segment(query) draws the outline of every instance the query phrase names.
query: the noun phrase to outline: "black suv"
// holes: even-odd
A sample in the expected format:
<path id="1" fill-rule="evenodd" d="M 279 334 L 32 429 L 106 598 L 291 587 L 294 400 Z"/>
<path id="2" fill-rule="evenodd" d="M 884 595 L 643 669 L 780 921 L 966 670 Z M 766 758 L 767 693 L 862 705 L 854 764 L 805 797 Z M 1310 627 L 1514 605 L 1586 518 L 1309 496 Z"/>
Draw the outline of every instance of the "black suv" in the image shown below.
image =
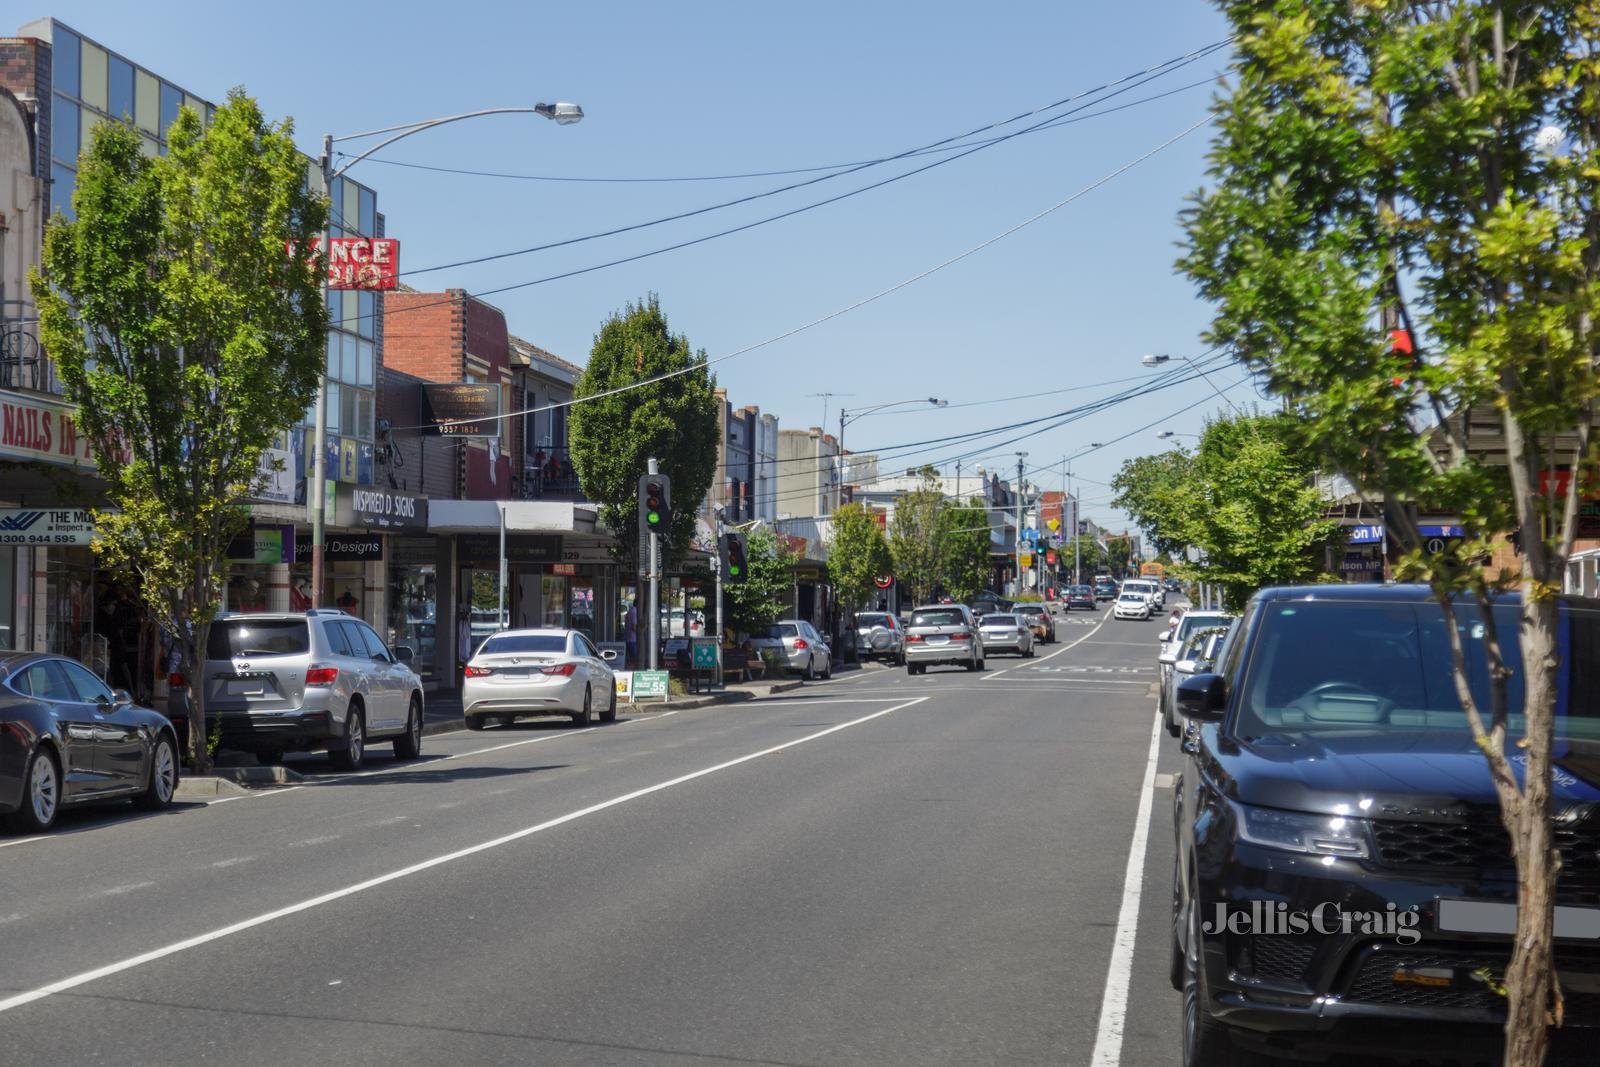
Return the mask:
<path id="1" fill-rule="evenodd" d="M 1185 1065 L 1301 1061 L 1333 1054 L 1474 1062 L 1499 1059 L 1505 1002 L 1493 989 L 1508 963 L 1516 892 L 1512 861 L 1484 757 L 1477 749 L 1454 689 L 1447 619 L 1425 587 L 1360 585 L 1273 589 L 1257 594 L 1227 640 L 1213 674 L 1195 675 L 1177 687 L 1178 710 L 1200 724 L 1185 745 L 1189 757 L 1173 800 L 1177 850 L 1173 886 L 1171 978 L 1183 995 Z M 1556 955 L 1567 1011 L 1555 1048 L 1600 1063 L 1600 687 L 1600 601 L 1564 598 L 1555 762 L 1556 841 L 1562 853 Z M 1512 737 L 1521 736 L 1522 683 L 1516 599 L 1505 598 L 1494 609 L 1498 633 L 1506 637 Z M 1483 620 L 1475 606 L 1457 605 L 1457 623 L 1475 691 L 1487 707 Z"/>

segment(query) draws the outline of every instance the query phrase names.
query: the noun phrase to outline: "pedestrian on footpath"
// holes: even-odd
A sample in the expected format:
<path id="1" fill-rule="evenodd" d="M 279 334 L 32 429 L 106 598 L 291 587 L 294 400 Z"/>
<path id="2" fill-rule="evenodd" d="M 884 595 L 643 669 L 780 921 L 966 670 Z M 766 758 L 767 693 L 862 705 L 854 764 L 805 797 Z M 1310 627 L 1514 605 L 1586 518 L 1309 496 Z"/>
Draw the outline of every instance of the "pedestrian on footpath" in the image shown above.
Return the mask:
<path id="1" fill-rule="evenodd" d="M 638 614 L 636 601 L 629 604 L 625 617 L 625 652 L 626 662 L 629 667 L 636 666 L 638 661 L 637 652 L 638 640 L 637 636 Z"/>

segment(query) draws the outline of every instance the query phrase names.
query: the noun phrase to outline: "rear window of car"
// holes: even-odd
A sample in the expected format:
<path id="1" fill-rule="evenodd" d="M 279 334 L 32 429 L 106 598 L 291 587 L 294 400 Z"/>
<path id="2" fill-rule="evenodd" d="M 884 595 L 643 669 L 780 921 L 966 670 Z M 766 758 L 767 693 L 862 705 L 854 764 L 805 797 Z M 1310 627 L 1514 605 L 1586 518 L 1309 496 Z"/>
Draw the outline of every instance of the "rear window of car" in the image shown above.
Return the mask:
<path id="1" fill-rule="evenodd" d="M 1027 606 L 1019 606 L 1016 610 L 1017 613 L 1023 615 L 1037 615 L 1044 614 L 1045 610 L 1042 606 L 1036 605 L 1031 605 Z"/>
<path id="2" fill-rule="evenodd" d="M 960 609 L 950 608 L 948 609 L 929 609 L 913 613 L 912 626 L 942 626 L 961 625 L 965 620 Z"/>
<path id="3" fill-rule="evenodd" d="M 753 633 L 754 637 L 778 640 L 800 636 L 797 626 L 793 624 L 774 624 Z"/>
<path id="4" fill-rule="evenodd" d="M 482 654 L 501 654 L 522 652 L 543 653 L 564 653 L 567 647 L 567 639 L 565 635 L 525 634 L 521 635 L 511 634 L 494 636 L 487 639 L 478 651 Z"/>
<path id="5" fill-rule="evenodd" d="M 862 613 L 856 615 L 856 623 L 858 627 L 868 628 L 875 627 L 893 628 L 893 622 L 892 617 L 886 614 Z"/>
<path id="6" fill-rule="evenodd" d="M 979 624 L 985 626 L 1018 626 L 1018 617 L 1013 614 L 996 613 L 983 616 Z"/>
<path id="7" fill-rule="evenodd" d="M 305 619 L 275 619 L 240 618 L 216 620 L 212 625 L 208 639 L 208 659 L 229 659 L 239 656 L 283 656 L 302 655 L 309 652 L 309 633 Z"/>

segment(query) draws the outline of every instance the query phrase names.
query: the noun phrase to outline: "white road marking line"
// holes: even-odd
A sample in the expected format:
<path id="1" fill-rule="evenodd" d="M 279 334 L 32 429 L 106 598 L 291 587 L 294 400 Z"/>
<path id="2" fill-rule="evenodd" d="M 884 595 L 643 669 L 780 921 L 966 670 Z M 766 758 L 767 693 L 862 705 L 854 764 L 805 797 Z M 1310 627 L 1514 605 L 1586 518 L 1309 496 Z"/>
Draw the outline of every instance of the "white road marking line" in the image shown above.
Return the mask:
<path id="1" fill-rule="evenodd" d="M 119 896 L 142 889 L 152 887 L 157 884 L 152 881 L 145 881 L 107 888 L 93 895 L 97 897 L 114 896 Z"/>
<path id="2" fill-rule="evenodd" d="M 1093 628 L 1083 635 L 1053 652 L 1037 658 L 1034 663 L 1050 659 L 1075 647 L 1095 634 L 1105 623 L 1106 619 L 1102 618 Z M 983 676 L 985 680 L 1002 676 L 1010 671 L 1020 669 L 1024 666 L 1031 666 L 1033 663 L 1025 663 Z"/>
<path id="3" fill-rule="evenodd" d="M 1123 892 L 1103 996 L 1096 1038 L 1091 1059 L 1091 1067 L 1116 1067 L 1120 1064 L 1131 972 L 1136 936 L 1159 747 L 1164 725 L 1158 714 L 1153 721 L 1147 761 L 1141 785 L 1135 825 L 1125 872 Z"/>
<path id="4" fill-rule="evenodd" d="M 209 865 L 213 868 L 225 868 L 252 861 L 256 858 L 252 856 L 244 856 L 242 857 L 236 857 L 215 861 Z"/>
<path id="5" fill-rule="evenodd" d="M 314 846 L 339 840 L 343 836 L 338 834 L 328 835 L 317 836 L 297 841 L 291 842 L 288 847 L 301 847 Z"/>
<path id="6" fill-rule="evenodd" d="M 773 755 L 888 715 L 928 699 L 919 697 L 781 744 L 735 758 L 620 795 L 525 828 L 308 899 L 41 986 L 0 1000 L 0 1014 L 52 996 L 224 938 L 450 863 L 503 846 L 629 802 L 767 756 Z"/>

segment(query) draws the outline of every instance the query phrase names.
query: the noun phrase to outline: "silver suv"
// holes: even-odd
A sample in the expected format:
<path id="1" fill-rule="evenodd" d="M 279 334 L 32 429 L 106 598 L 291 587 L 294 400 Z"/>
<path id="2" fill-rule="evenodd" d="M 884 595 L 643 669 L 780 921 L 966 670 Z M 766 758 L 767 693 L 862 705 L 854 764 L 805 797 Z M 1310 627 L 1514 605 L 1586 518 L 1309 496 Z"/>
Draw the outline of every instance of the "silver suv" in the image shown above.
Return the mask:
<path id="1" fill-rule="evenodd" d="M 972 672 L 984 669 L 984 650 L 977 623 L 971 610 L 964 604 L 938 604 L 914 608 L 906 636 L 905 659 L 909 675 L 922 674 L 929 665 L 944 664 L 962 665 Z"/>
<path id="2" fill-rule="evenodd" d="M 335 766 L 347 771 L 360 767 L 369 741 L 392 737 L 396 758 L 413 759 L 420 755 L 423 718 L 422 681 L 367 623 L 336 609 L 314 609 L 303 613 L 223 614 L 212 623 L 203 673 L 208 720 L 217 723 L 223 747 L 256 753 L 265 763 L 280 759 L 285 751 L 326 748 Z"/>

